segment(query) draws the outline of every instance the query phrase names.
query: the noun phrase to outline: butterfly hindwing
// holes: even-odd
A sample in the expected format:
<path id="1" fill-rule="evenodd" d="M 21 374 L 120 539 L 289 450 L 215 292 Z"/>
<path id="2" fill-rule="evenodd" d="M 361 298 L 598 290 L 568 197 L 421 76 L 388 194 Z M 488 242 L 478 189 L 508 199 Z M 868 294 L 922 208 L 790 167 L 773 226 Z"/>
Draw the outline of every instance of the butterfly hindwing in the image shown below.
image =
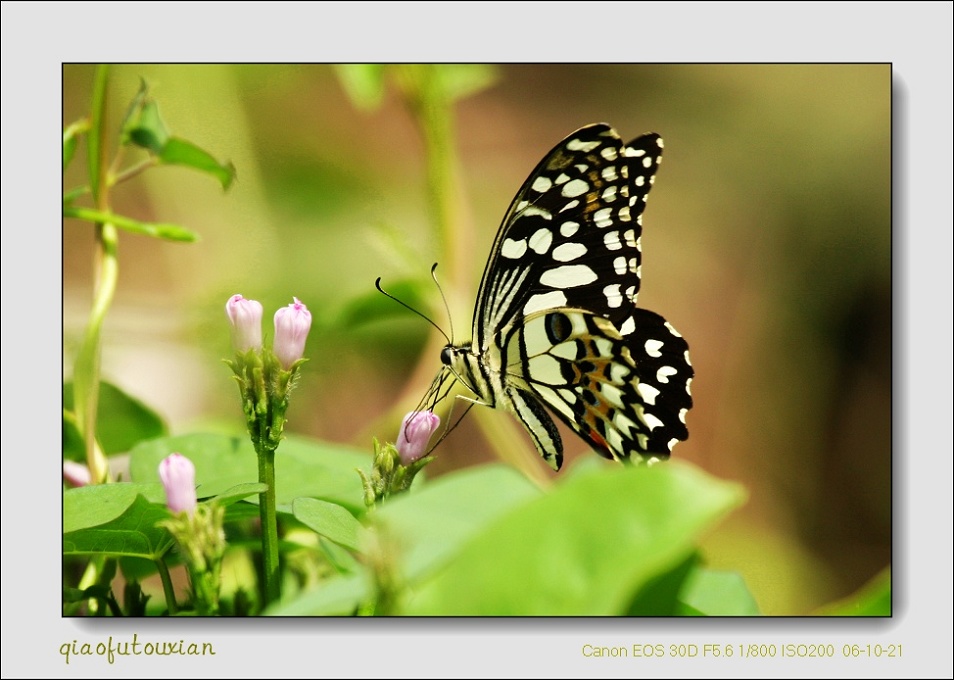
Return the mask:
<path id="1" fill-rule="evenodd" d="M 575 431 L 604 457 L 620 460 L 634 458 L 668 458 L 675 443 L 686 439 L 685 414 L 691 404 L 685 372 L 686 343 L 660 316 L 645 310 L 636 310 L 641 345 L 631 337 L 623 337 L 609 321 L 588 311 L 566 308 L 558 311 L 539 312 L 523 319 L 505 342 L 506 372 L 511 382 L 525 384 L 558 418 Z"/>

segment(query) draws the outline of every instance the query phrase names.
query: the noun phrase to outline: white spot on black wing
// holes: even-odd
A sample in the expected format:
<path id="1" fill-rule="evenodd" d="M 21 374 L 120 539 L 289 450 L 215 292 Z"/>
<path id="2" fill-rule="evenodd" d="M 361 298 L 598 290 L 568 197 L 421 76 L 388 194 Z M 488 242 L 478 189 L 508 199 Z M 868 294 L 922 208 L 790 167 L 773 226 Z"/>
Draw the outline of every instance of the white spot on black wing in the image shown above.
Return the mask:
<path id="1" fill-rule="evenodd" d="M 577 287 L 589 284 L 595 282 L 598 278 L 593 269 L 586 265 L 580 264 L 574 265 L 564 265 L 547 270 L 542 273 L 539 280 L 541 284 L 556 288 L 566 288 Z"/>
<path id="2" fill-rule="evenodd" d="M 588 183 L 580 179 L 573 179 L 564 185 L 561 191 L 562 196 L 569 198 L 575 198 L 584 194 L 588 191 L 589 187 Z"/>

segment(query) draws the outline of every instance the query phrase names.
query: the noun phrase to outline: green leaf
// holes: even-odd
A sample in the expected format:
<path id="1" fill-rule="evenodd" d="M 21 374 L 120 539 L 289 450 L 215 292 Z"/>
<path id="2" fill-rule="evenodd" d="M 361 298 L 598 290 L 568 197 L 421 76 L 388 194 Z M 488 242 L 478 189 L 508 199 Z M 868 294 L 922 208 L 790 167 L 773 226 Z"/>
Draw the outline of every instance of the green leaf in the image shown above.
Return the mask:
<path id="1" fill-rule="evenodd" d="M 165 493 L 161 484 L 113 483 L 115 484 L 90 485 L 66 490 L 63 496 L 63 532 L 68 533 L 108 523 L 117 519 L 141 496 L 150 501 L 165 504 Z"/>
<path id="2" fill-rule="evenodd" d="M 700 560 L 698 553 L 694 553 L 673 569 L 653 577 L 638 591 L 629 608 L 627 614 L 631 616 L 673 616 L 681 613 L 679 609 L 679 593 L 683 589 L 687 579 L 697 567 Z"/>
<path id="3" fill-rule="evenodd" d="M 253 482 L 248 482 L 236 485 L 228 489 L 224 492 L 214 497 L 216 503 L 224 507 L 226 507 L 246 498 L 263 493 L 267 490 L 267 485 L 263 483 Z"/>
<path id="4" fill-rule="evenodd" d="M 648 468 L 643 466 L 619 467 L 569 478 L 543 497 L 526 504 L 499 519 L 465 545 L 455 559 L 429 581 L 418 585 L 405 613 L 413 615 L 503 615 L 619 615 L 627 613 L 636 593 L 653 578 L 671 570 L 690 555 L 699 536 L 745 499 L 742 487 L 716 479 L 687 464 L 673 462 Z"/>
<path id="5" fill-rule="evenodd" d="M 390 499 L 372 515 L 377 530 L 383 534 L 386 544 L 394 543 L 400 552 L 404 581 L 413 582 L 432 573 L 456 556 L 469 540 L 507 512 L 538 498 L 542 492 L 526 478 L 511 467 L 495 464 L 472 468 L 446 475 L 420 486 L 416 491 Z"/>
<path id="6" fill-rule="evenodd" d="M 71 124 L 64 130 L 63 137 L 63 168 L 64 172 L 74 157 L 77 144 L 77 140 L 79 136 L 88 132 L 90 126 L 88 119 L 82 119 Z"/>
<path id="7" fill-rule="evenodd" d="M 160 558 L 173 542 L 167 530 L 156 527 L 156 523 L 170 516 L 168 510 L 163 506 L 151 502 L 141 495 L 137 495 L 131 505 L 118 517 L 106 523 L 65 533 L 63 537 L 63 555 L 98 554 L 120 557 L 138 557 L 155 560 Z M 86 487 L 74 491 L 92 488 L 107 488 L 121 484 Z"/>
<path id="8" fill-rule="evenodd" d="M 323 537 L 319 536 L 318 545 L 321 554 L 334 569 L 338 573 L 343 575 L 356 573 L 364 568 L 352 552 L 338 544 Z M 365 539 L 366 533 L 366 529 L 364 535 L 359 535 L 359 544 Z"/>
<path id="9" fill-rule="evenodd" d="M 246 501 L 240 501 L 238 502 L 229 504 L 225 506 L 225 513 L 224 522 L 227 524 L 251 519 L 260 518 L 260 513 L 259 506 Z"/>
<path id="10" fill-rule="evenodd" d="M 323 582 L 315 588 L 290 601 L 283 601 L 267 608 L 263 615 L 272 616 L 344 616 L 353 615 L 360 604 L 369 599 L 371 590 L 369 580 L 366 574 L 362 573 L 332 579 Z"/>
<path id="11" fill-rule="evenodd" d="M 739 573 L 715 571 L 699 567 L 688 576 L 679 597 L 680 603 L 675 613 L 679 615 L 734 616 L 759 616 L 760 613 L 756 602 Z"/>
<path id="12" fill-rule="evenodd" d="M 378 108 L 383 98 L 385 90 L 385 64 L 336 64 L 334 68 L 335 73 L 355 108 L 365 111 L 372 111 Z"/>
<path id="13" fill-rule="evenodd" d="M 213 175 L 221 184 L 224 189 L 228 189 L 235 177 L 235 168 L 231 163 L 221 164 L 211 155 L 191 142 L 171 135 L 160 114 L 157 102 L 148 95 L 148 83 L 142 79 L 140 88 L 130 105 L 122 126 L 122 139 L 124 144 L 132 144 L 148 150 L 161 164 L 186 166 Z"/>
<path id="14" fill-rule="evenodd" d="M 132 233 L 181 242 L 193 242 L 198 240 L 197 234 L 181 226 L 168 223 L 149 223 L 143 222 L 107 211 L 102 211 L 68 205 L 64 205 L 62 217 L 79 219 L 96 223 L 108 223 Z"/>
<path id="15" fill-rule="evenodd" d="M 89 187 L 85 186 L 81 186 L 64 192 L 63 197 L 63 206 L 64 210 L 70 207 L 77 198 L 89 192 Z"/>
<path id="16" fill-rule="evenodd" d="M 297 519 L 320 535 L 344 547 L 354 551 L 358 551 L 361 543 L 361 537 L 365 529 L 351 513 L 340 505 L 312 498 L 296 498 L 292 506 L 293 514 Z"/>
<path id="17" fill-rule="evenodd" d="M 141 582 L 159 571 L 156 562 L 147 558 L 131 556 L 119 557 L 119 567 L 123 576 L 127 582 Z M 176 553 L 164 557 L 168 565 L 172 560 L 170 558 L 174 557 Z"/>
<path id="18" fill-rule="evenodd" d="M 104 453 L 108 455 L 128 451 L 138 442 L 166 435 L 168 430 L 160 416 L 141 401 L 108 382 L 101 381 L 99 391 L 96 436 Z M 78 429 L 74 433 L 72 429 L 75 425 L 75 414 L 72 418 L 73 426 L 69 425 L 66 410 L 72 409 L 74 394 L 72 382 L 66 382 L 63 387 L 64 419 L 64 456 L 70 460 L 85 461 L 85 448 Z M 79 442 L 74 441 L 75 436 L 79 436 Z"/>
<path id="19" fill-rule="evenodd" d="M 827 605 L 816 612 L 817 615 L 828 616 L 877 617 L 892 617 L 892 603 L 891 566 L 883 570 L 857 592 L 849 597 Z"/>
<path id="20" fill-rule="evenodd" d="M 290 511 L 292 502 L 299 497 L 313 497 L 339 504 L 355 513 L 364 512 L 363 490 L 355 468 L 369 465 L 372 454 L 346 447 L 288 436 L 276 450 L 276 500 L 280 510 Z M 146 482 L 158 481 L 158 466 L 160 461 L 171 453 L 177 452 L 189 458 L 196 467 L 196 479 L 199 495 L 203 497 L 216 496 L 243 482 L 256 482 L 258 478 L 257 458 L 249 439 L 215 434 L 190 434 L 151 440 L 135 447 L 130 453 L 130 473 L 133 481 Z M 248 502 L 259 502 L 254 495 Z"/>
<path id="21" fill-rule="evenodd" d="M 85 442 L 79 428 L 75 413 L 65 408 L 63 410 L 63 459 L 78 462 L 86 462 L 86 453 Z M 72 398 L 72 390 L 70 389 L 69 393 Z"/>
<path id="22" fill-rule="evenodd" d="M 160 162 L 167 165 L 177 165 L 189 167 L 210 174 L 218 180 L 224 189 L 228 189 L 235 178 L 236 172 L 233 163 L 220 163 L 212 155 L 190 142 L 170 136 L 157 155 Z"/>

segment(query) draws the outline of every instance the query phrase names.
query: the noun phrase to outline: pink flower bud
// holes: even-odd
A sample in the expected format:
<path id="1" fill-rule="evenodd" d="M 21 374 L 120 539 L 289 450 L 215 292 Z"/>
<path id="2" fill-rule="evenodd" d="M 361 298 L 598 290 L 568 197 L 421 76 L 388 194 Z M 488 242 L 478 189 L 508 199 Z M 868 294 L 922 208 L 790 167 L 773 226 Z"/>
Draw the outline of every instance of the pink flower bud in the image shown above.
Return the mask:
<path id="1" fill-rule="evenodd" d="M 263 312 L 263 307 L 258 301 L 245 299 L 240 295 L 236 294 L 231 297 L 226 304 L 225 309 L 231 324 L 233 344 L 238 351 L 243 352 L 253 349 L 257 350 L 261 349 L 262 343 L 261 323 Z"/>
<path id="2" fill-rule="evenodd" d="M 274 352 L 285 369 L 289 369 L 293 363 L 302 358 L 306 339 L 311 326 L 311 315 L 306 306 L 294 297 L 294 303 L 280 309 L 275 313 L 274 320 L 275 327 Z"/>
<path id="3" fill-rule="evenodd" d="M 399 453 L 402 464 L 406 466 L 418 460 L 425 454 L 428 443 L 433 433 L 438 427 L 441 419 L 434 413 L 430 411 L 412 411 L 405 416 L 402 422 L 399 434 L 395 445 Z"/>
<path id="4" fill-rule="evenodd" d="M 173 453 L 161 461 L 158 470 L 167 498 L 167 505 L 170 511 L 175 512 L 185 511 L 191 516 L 197 505 L 197 497 L 195 487 L 195 468 L 193 463 L 186 457 L 178 453 Z"/>
<path id="5" fill-rule="evenodd" d="M 73 461 L 63 460 L 63 478 L 71 487 L 79 487 L 91 484 L 91 473 L 86 465 Z"/>

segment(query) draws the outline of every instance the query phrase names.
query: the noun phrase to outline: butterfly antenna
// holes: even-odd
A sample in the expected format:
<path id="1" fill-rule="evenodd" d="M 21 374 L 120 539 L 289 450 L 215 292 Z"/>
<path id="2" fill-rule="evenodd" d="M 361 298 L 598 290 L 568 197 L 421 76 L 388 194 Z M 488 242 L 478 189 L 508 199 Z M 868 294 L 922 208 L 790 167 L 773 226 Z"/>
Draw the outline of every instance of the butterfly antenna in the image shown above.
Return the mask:
<path id="1" fill-rule="evenodd" d="M 381 277 L 378 277 L 375 282 L 375 286 L 378 291 L 407 309 L 425 320 L 441 333 L 450 345 L 451 341 L 443 330 L 432 320 L 421 312 L 415 309 L 399 299 L 385 291 L 380 285 Z"/>
<path id="2" fill-rule="evenodd" d="M 448 319 L 450 330 L 450 334 L 451 338 L 454 338 L 453 322 L 447 299 L 439 282 L 436 276 L 436 269 L 439 263 L 435 262 L 431 269 L 431 275 L 438 289 L 445 307 L 445 311 Z M 452 344 L 453 340 L 449 340 L 449 344 Z"/>

